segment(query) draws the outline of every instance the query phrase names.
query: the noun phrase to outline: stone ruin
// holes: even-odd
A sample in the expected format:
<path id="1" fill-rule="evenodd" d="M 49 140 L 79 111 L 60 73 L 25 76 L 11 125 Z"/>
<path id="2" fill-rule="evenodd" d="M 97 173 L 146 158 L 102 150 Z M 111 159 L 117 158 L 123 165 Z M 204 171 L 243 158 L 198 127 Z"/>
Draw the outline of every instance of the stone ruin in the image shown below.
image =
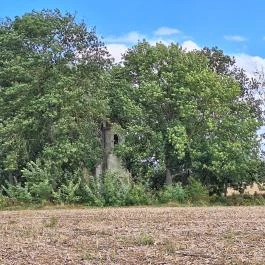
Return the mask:
<path id="1" fill-rule="evenodd" d="M 121 137 L 115 130 L 112 124 L 108 122 L 103 122 L 101 128 L 102 143 L 103 153 L 103 158 L 101 163 L 97 165 L 95 172 L 96 177 L 97 176 L 101 176 L 106 170 L 110 170 L 122 172 L 128 174 L 127 170 L 123 167 L 120 159 L 114 154 L 114 150 L 115 146 L 121 143 Z"/>

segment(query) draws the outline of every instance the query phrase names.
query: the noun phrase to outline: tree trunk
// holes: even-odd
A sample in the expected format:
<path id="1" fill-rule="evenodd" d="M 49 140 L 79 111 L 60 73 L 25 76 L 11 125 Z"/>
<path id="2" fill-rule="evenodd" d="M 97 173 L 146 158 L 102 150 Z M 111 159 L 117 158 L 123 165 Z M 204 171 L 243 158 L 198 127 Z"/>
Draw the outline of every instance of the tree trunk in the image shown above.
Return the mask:
<path id="1" fill-rule="evenodd" d="M 227 194 L 228 186 L 226 182 L 224 185 L 224 196 L 227 197 Z"/>
<path id="2" fill-rule="evenodd" d="M 13 173 L 9 173 L 8 176 L 8 182 L 13 185 L 17 184 L 15 183 L 15 179 L 13 175 L 11 174 Z"/>
<path id="3" fill-rule="evenodd" d="M 168 185 L 172 185 L 173 181 L 173 177 L 171 173 L 170 169 L 166 169 L 166 179 L 165 184 Z"/>

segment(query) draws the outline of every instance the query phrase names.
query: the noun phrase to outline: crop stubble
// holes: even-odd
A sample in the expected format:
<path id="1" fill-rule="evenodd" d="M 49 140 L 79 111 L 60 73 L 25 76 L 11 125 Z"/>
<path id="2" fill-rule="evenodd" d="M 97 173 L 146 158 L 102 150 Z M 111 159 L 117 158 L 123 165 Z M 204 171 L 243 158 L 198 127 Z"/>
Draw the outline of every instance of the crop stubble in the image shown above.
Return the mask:
<path id="1" fill-rule="evenodd" d="M 81 209 L 56 210 L 54 209 L 46 210 L 0 211 L 0 264 L 8 265 L 71 264 L 138 264 L 230 264 L 265 264 L 265 207 L 196 207 L 178 208 L 168 207 L 137 207 L 133 208 Z"/>

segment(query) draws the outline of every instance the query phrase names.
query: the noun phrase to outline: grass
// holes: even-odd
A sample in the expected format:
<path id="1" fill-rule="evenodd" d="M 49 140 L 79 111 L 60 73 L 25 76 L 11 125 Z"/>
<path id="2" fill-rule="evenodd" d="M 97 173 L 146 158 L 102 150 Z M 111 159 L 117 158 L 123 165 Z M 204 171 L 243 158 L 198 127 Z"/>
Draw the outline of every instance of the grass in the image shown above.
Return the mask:
<path id="1" fill-rule="evenodd" d="M 155 241 L 152 235 L 145 233 L 141 233 L 136 239 L 136 244 L 145 246 L 149 246 L 154 245 Z"/>

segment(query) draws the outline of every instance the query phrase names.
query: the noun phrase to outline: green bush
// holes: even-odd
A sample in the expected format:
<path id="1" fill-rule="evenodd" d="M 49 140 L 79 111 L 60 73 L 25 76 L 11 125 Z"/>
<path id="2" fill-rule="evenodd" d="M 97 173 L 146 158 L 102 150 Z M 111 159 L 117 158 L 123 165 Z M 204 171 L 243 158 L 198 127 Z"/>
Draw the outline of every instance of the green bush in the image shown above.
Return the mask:
<path id="1" fill-rule="evenodd" d="M 6 186 L 2 186 L 4 192 L 7 196 L 13 200 L 27 203 L 32 202 L 33 199 L 29 191 L 29 188 L 27 184 L 23 187 L 19 182 L 17 185 L 13 185 L 8 182 L 6 182 Z"/>
<path id="2" fill-rule="evenodd" d="M 214 194 L 210 196 L 210 204 L 217 205 L 227 205 L 227 197 L 215 194 Z"/>
<path id="3" fill-rule="evenodd" d="M 226 196 L 220 196 L 214 195 L 210 197 L 210 203 L 216 205 L 239 206 L 244 206 L 265 205 L 265 199 L 263 195 L 261 194 L 256 194 L 252 195 L 248 194 L 233 194 L 233 195 L 225 197 Z"/>
<path id="4" fill-rule="evenodd" d="M 108 171 L 104 174 L 103 181 L 103 195 L 105 202 L 106 205 L 113 206 L 122 206 L 126 205 L 127 198 L 131 188 L 131 182 L 130 178 L 128 174 L 124 174 L 117 171 Z"/>
<path id="5" fill-rule="evenodd" d="M 206 187 L 202 185 L 203 184 L 199 181 L 191 177 L 190 176 L 188 184 L 185 188 L 186 193 L 188 198 L 191 203 L 196 204 L 208 204 L 210 200 L 209 193 Z"/>
<path id="6" fill-rule="evenodd" d="M 31 196 L 33 201 L 38 202 L 48 201 L 51 200 L 53 191 L 51 180 L 52 178 L 50 172 L 49 164 L 43 166 L 39 160 L 35 162 L 31 161 L 27 163 L 26 167 L 22 170 L 23 177 L 25 180 L 25 184 L 28 188 L 28 190 Z"/>
<path id="7" fill-rule="evenodd" d="M 253 196 L 254 198 L 255 205 L 265 205 L 265 199 L 264 195 L 255 193 Z"/>
<path id="8" fill-rule="evenodd" d="M 75 181 L 73 179 L 67 181 L 66 184 L 63 184 L 59 187 L 57 192 L 53 192 L 53 198 L 54 198 L 56 202 L 63 203 L 76 203 L 80 201 L 81 197 L 77 195 L 80 185 L 80 180 L 77 180 L 76 184 Z"/>
<path id="9" fill-rule="evenodd" d="M 49 180 L 46 179 L 37 183 L 32 183 L 30 187 L 29 186 L 29 191 L 32 197 L 32 200 L 36 202 L 50 201 L 52 196 L 52 192 L 53 192 L 52 186 L 49 181 Z"/>
<path id="10" fill-rule="evenodd" d="M 177 183 L 173 185 L 165 185 L 162 190 L 158 193 L 158 200 L 160 203 L 177 202 L 182 203 L 185 201 L 186 195 L 185 191 L 180 183 Z"/>
<path id="11" fill-rule="evenodd" d="M 142 184 L 133 184 L 128 193 L 127 198 L 126 205 L 147 205 L 152 203 L 152 197 L 151 193 L 146 190 Z"/>
<path id="12" fill-rule="evenodd" d="M 8 200 L 11 200 L 7 197 L 2 195 L 0 195 L 0 209 L 4 209 L 4 208 L 9 206 L 10 205 L 10 201 Z"/>
<path id="13" fill-rule="evenodd" d="M 133 184 L 131 180 L 129 175 L 121 172 L 115 171 L 107 171 L 103 176 L 99 177 L 95 177 L 91 176 L 87 184 L 81 186 L 81 192 L 82 196 L 81 201 L 86 203 L 91 206 L 118 206 L 133 205 L 150 204 L 151 200 L 151 196 L 145 189 L 143 185 L 139 184 Z"/>
<path id="14" fill-rule="evenodd" d="M 81 197 L 81 202 L 88 204 L 90 206 L 97 206 L 101 207 L 105 205 L 105 201 L 103 195 L 103 188 L 102 177 L 100 177 L 90 176 L 88 182 L 83 185 L 81 185 L 79 190 Z"/>

